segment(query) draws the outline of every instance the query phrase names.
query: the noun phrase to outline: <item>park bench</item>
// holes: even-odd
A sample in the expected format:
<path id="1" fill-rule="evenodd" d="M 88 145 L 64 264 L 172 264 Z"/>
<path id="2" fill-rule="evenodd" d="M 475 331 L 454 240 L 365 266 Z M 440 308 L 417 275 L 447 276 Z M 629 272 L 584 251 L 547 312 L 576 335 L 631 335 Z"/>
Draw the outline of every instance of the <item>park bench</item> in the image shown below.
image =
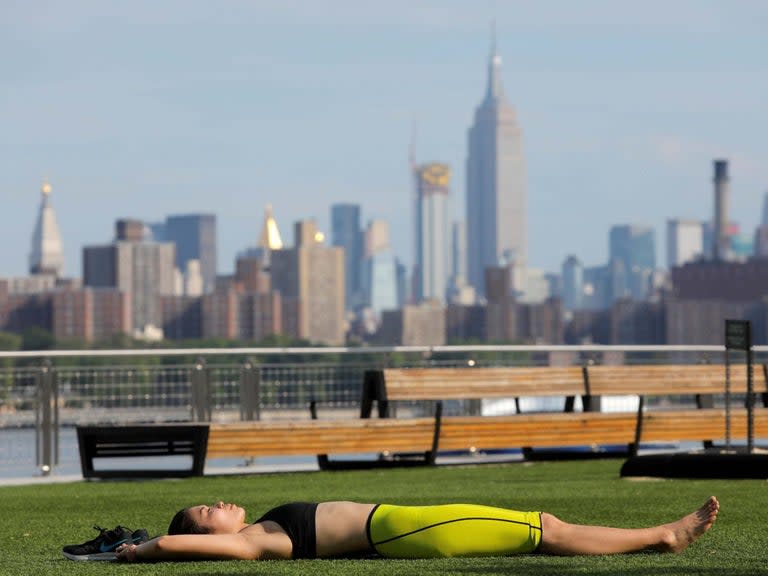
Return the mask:
<path id="1" fill-rule="evenodd" d="M 233 423 L 177 424 L 151 424 L 120 426 L 78 426 L 77 430 L 83 478 L 101 478 L 180 477 L 202 475 L 206 458 L 284 456 L 316 455 L 319 468 L 325 470 L 434 464 L 441 419 L 441 407 L 439 403 L 434 416 L 407 420 L 368 420 L 354 419 L 253 421 Z M 192 456 L 192 466 L 185 468 L 148 465 L 147 459 L 169 456 Z M 101 459 L 133 459 L 124 465 L 97 469 L 94 460 Z M 376 454 L 375 458 L 330 459 L 328 453 L 353 455 Z M 311 415 L 317 414 L 313 403 Z"/>
<path id="2" fill-rule="evenodd" d="M 595 395 L 635 394 L 640 397 L 637 421 L 635 442 L 684 441 L 702 441 L 706 447 L 712 446 L 714 440 L 723 440 L 726 427 L 726 410 L 713 407 L 713 396 L 725 394 L 725 365 L 700 364 L 695 365 L 647 365 L 591 366 L 586 370 L 590 392 Z M 768 437 L 768 391 L 765 365 L 758 365 L 753 368 L 753 389 L 762 407 L 757 407 L 754 413 L 756 434 Z M 695 403 L 696 409 L 658 407 L 652 410 L 647 407 L 645 400 L 651 397 L 690 397 Z M 746 437 L 747 427 L 747 416 L 743 406 L 734 402 L 728 423 L 733 437 L 742 439 Z M 743 365 L 730 366 L 730 393 L 744 395 L 747 391 L 747 367 Z"/>
<path id="3" fill-rule="evenodd" d="M 77 426 L 77 432 L 82 474 L 85 479 L 98 478 L 175 477 L 199 476 L 203 474 L 209 429 L 207 424 L 142 424 L 138 425 L 103 426 Z M 191 466 L 186 468 L 162 466 L 158 467 L 149 465 L 167 461 L 167 456 L 184 456 L 185 462 L 191 455 Z M 97 468 L 94 461 L 98 459 L 118 459 L 126 465 Z"/>
<path id="4" fill-rule="evenodd" d="M 441 422 L 441 406 L 439 402 L 433 417 L 405 419 L 338 419 L 316 420 L 316 408 L 313 402 L 311 409 L 313 420 L 255 421 L 220 424 L 211 424 L 208 442 L 208 458 L 317 455 L 319 469 L 323 470 L 433 464 L 437 453 Z M 377 459 L 343 459 L 331 460 L 327 454 L 341 455 L 379 454 Z"/>
<path id="5" fill-rule="evenodd" d="M 370 418 L 375 402 L 379 417 L 392 417 L 392 402 L 463 400 L 499 398 L 552 397 L 565 397 L 561 413 L 520 414 L 509 416 L 467 416 L 443 418 L 439 443 L 441 450 L 474 452 L 478 450 L 521 448 L 526 457 L 564 455 L 563 447 L 590 447 L 588 451 L 568 452 L 569 456 L 601 456 L 607 453 L 596 445 L 618 444 L 628 446 L 634 440 L 635 414 L 574 413 L 575 398 L 580 395 L 586 410 L 591 409 L 592 399 L 585 394 L 585 368 L 578 366 L 553 367 L 549 366 L 526 367 L 433 368 L 376 370 L 365 373 L 361 406 L 361 418 Z"/>
<path id="6" fill-rule="evenodd" d="M 528 457 L 534 454 L 533 449 L 624 444 L 633 454 L 641 442 L 703 441 L 710 446 L 713 440 L 723 438 L 726 424 L 725 410 L 713 408 L 712 395 L 724 394 L 725 367 L 721 365 L 624 365 L 620 366 L 390 369 L 366 372 L 364 380 L 361 416 L 369 419 L 376 402 L 380 418 L 392 416 L 390 402 L 415 401 L 537 396 L 566 396 L 563 411 L 558 413 L 520 414 L 509 416 L 475 416 L 443 417 L 439 445 L 442 450 L 476 450 L 520 447 Z M 637 395 L 639 400 L 637 411 L 602 413 L 598 411 L 600 397 L 611 395 Z M 646 399 L 652 397 L 690 396 L 696 404 L 696 409 L 648 409 Z M 734 437 L 744 438 L 747 417 L 742 407 L 734 405 L 729 422 Z M 731 366 L 731 393 L 742 394 L 746 391 L 746 366 Z M 763 407 L 768 400 L 765 367 L 761 365 L 754 370 L 754 389 L 762 399 Z M 768 436 L 768 410 L 760 408 L 755 411 L 755 429 L 759 435 Z M 573 413 L 574 396 L 582 396 L 584 412 Z"/>

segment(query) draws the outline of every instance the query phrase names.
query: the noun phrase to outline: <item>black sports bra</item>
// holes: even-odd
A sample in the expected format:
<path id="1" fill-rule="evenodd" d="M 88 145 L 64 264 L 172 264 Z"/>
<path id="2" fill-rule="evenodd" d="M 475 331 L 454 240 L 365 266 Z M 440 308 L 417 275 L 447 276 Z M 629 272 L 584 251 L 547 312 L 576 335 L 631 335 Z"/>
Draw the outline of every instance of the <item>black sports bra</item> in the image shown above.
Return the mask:
<path id="1" fill-rule="evenodd" d="M 293 548 L 292 559 L 309 558 L 316 558 L 316 533 L 315 514 L 318 503 L 294 502 L 275 507 L 264 514 L 255 522 L 271 521 L 275 522 L 286 532 L 292 543 Z"/>

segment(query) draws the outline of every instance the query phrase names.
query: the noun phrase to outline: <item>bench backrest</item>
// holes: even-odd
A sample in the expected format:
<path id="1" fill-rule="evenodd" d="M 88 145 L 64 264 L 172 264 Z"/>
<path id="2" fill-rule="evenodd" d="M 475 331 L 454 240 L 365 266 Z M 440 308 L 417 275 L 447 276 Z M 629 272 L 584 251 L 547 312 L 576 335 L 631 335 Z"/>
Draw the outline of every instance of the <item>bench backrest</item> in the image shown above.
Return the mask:
<path id="1" fill-rule="evenodd" d="M 592 395 L 622 395 L 626 394 L 649 395 L 671 395 L 724 394 L 726 385 L 726 369 L 724 364 L 699 364 L 695 365 L 654 365 L 588 366 L 587 372 L 589 391 Z M 730 388 L 732 393 L 744 393 L 747 389 L 747 369 L 744 364 L 730 365 Z M 753 367 L 753 379 L 754 391 L 758 393 L 766 393 L 766 380 L 762 364 Z"/>
<path id="2" fill-rule="evenodd" d="M 77 426 L 77 432 L 83 478 L 99 477 L 106 478 L 152 477 L 203 475 L 206 448 L 209 435 L 209 428 L 207 424 L 169 424 L 108 426 Z M 134 466 L 117 467 L 97 470 L 94 464 L 94 459 L 109 458 L 129 458 L 140 461 L 149 462 L 149 458 L 160 456 L 192 456 L 191 467 L 187 469 Z"/>
<path id="3" fill-rule="evenodd" d="M 469 399 L 526 396 L 568 396 L 584 394 L 584 380 L 582 368 L 578 366 L 560 367 L 550 367 L 499 367 L 457 368 L 393 369 L 382 370 L 386 396 L 387 400 L 424 400 Z"/>
<path id="4" fill-rule="evenodd" d="M 410 368 L 376 371 L 366 377 L 380 379 L 376 384 L 381 388 L 372 396 L 386 400 L 436 400 L 539 396 L 676 395 L 725 394 L 726 369 L 724 364 L 690 365 L 642 365 L 549 367 Z M 747 388 L 747 368 L 742 364 L 730 366 L 730 388 L 732 393 L 745 393 Z M 756 393 L 768 393 L 765 372 L 762 364 L 753 368 L 753 388 Z"/>

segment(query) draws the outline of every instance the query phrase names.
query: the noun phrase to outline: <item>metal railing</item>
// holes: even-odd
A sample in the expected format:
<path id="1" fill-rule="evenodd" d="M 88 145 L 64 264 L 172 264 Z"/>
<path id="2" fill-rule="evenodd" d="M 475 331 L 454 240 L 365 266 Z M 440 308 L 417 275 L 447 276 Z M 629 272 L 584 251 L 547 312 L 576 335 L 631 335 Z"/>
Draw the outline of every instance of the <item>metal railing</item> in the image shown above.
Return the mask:
<path id="1" fill-rule="evenodd" d="M 280 417 L 309 418 L 308 404 L 315 400 L 328 410 L 348 413 L 358 411 L 364 370 L 391 367 L 558 365 L 611 364 L 723 363 L 726 348 L 718 346 L 447 346 L 443 347 L 244 349 L 103 350 L 91 351 L 0 352 L 0 475 L 22 462 L 28 469 L 33 459 L 38 473 L 48 474 L 60 463 L 61 431 L 70 431 L 78 424 L 254 420 Z M 478 409 L 478 402 L 464 401 L 449 407 L 455 414 Z M 34 459 L 28 442 L 18 440 L 18 430 L 34 430 Z M 768 346 L 753 348 L 756 363 L 768 361 Z M 65 462 L 73 465 L 72 434 L 68 436 Z"/>

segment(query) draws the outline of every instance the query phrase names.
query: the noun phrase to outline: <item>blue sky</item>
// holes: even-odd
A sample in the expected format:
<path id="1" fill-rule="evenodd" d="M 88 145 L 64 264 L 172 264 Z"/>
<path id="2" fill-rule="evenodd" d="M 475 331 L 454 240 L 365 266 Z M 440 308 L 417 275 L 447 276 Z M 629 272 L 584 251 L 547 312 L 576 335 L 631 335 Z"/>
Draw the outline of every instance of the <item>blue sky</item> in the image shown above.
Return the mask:
<path id="1" fill-rule="evenodd" d="M 66 274 L 79 277 L 82 246 L 110 242 L 115 219 L 125 216 L 158 221 L 168 214 L 212 211 L 218 215 L 219 272 L 231 272 L 236 252 L 256 243 L 266 203 L 271 203 L 284 239 L 291 243 L 293 221 L 313 217 L 326 232 L 332 202 L 360 202 L 364 219 L 387 219 L 396 255 L 412 262 L 408 154 L 414 126 L 416 160 L 446 162 L 453 167 L 453 204 L 457 219 L 464 215 L 466 132 L 485 90 L 491 21 L 495 18 L 506 91 L 523 128 L 528 170 L 529 259 L 534 267 L 556 272 L 568 254 L 575 254 L 588 266 L 606 262 L 609 226 L 632 223 L 654 226 L 661 266 L 667 218 L 712 218 L 712 159 L 728 158 L 731 165 L 731 215 L 749 235 L 759 222 L 768 177 L 768 1 L 547 1 L 399 0 L 259 1 L 133 0 L 129 2 L 0 0 L 0 231 L 0 276 L 24 275 L 42 180 L 48 177 L 65 247 Z"/>

